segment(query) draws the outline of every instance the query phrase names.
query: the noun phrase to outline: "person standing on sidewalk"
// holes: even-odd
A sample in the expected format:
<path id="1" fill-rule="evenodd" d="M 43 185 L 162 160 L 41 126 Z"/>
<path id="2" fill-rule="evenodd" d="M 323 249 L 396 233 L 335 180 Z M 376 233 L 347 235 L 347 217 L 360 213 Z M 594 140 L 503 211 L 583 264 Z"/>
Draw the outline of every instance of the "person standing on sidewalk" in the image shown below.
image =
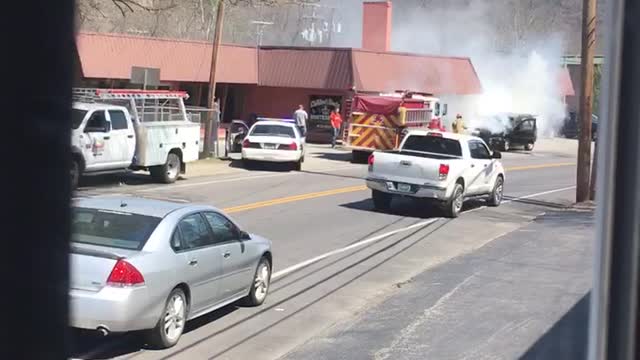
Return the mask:
<path id="1" fill-rule="evenodd" d="M 294 113 L 294 117 L 296 124 L 296 125 L 300 131 L 301 135 L 301 137 L 305 137 L 306 136 L 307 128 L 307 124 L 308 114 L 304 109 L 304 107 L 301 103 L 299 106 L 298 104 L 298 108 Z"/>
<path id="2" fill-rule="evenodd" d="M 342 119 L 339 112 L 339 108 L 335 108 L 331 113 L 330 118 L 331 125 L 333 130 L 332 144 L 332 148 L 335 148 L 336 143 L 339 135 L 342 124 Z"/>

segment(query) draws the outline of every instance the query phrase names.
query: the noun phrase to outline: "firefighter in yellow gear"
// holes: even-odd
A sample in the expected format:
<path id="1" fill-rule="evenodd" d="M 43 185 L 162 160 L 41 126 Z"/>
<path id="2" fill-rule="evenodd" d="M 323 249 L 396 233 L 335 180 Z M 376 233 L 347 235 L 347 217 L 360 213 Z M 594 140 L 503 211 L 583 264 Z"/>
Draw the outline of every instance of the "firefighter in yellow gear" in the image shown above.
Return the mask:
<path id="1" fill-rule="evenodd" d="M 461 114 L 457 114 L 456 119 L 453 121 L 452 125 L 452 129 L 453 133 L 462 134 L 466 128 Z"/>

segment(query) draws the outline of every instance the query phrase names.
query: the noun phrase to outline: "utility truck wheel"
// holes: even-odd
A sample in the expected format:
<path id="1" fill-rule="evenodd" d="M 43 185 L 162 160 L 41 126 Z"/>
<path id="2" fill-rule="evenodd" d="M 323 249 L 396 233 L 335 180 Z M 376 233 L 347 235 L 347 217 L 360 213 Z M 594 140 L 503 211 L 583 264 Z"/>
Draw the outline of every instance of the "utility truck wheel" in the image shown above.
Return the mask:
<path id="1" fill-rule="evenodd" d="M 180 158 L 177 154 L 173 153 L 169 153 L 167 157 L 166 163 L 163 165 L 151 167 L 150 170 L 152 176 L 156 181 L 169 184 L 169 183 L 173 183 L 177 180 L 180 173 L 181 166 L 181 162 Z"/>
<path id="2" fill-rule="evenodd" d="M 79 181 L 81 174 L 81 167 L 79 162 L 76 158 L 71 160 L 70 171 L 70 182 L 71 190 L 75 190 L 78 187 Z"/>

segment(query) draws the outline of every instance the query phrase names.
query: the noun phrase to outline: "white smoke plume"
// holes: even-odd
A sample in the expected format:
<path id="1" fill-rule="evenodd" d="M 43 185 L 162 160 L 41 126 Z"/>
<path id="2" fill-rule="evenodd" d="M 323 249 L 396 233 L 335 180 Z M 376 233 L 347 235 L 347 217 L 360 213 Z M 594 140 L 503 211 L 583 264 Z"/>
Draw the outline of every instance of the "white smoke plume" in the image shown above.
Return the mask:
<path id="1" fill-rule="evenodd" d="M 451 114 L 460 113 L 464 116 L 468 127 L 482 126 L 495 128 L 497 123 L 484 121 L 487 116 L 505 112 L 527 113 L 537 116 L 539 133 L 543 136 L 557 133 L 566 114 L 566 108 L 561 95 L 560 77 L 562 49 L 562 39 L 560 34 L 549 34 L 547 29 L 528 28 L 526 41 L 517 38 L 510 43 L 510 34 L 499 32 L 501 22 L 513 21 L 497 2 L 489 2 L 482 0 L 473 0 L 464 4 L 458 1 L 452 1 L 440 9 L 419 7 L 414 5 L 411 9 L 398 8 L 399 2 L 395 1 L 392 44 L 393 50 L 436 55 L 448 55 L 470 57 L 481 82 L 483 92 L 480 96 L 445 97 Z"/>
<path id="2" fill-rule="evenodd" d="M 565 116 L 565 106 L 561 97 L 559 74 L 563 52 L 563 34 L 551 33 L 546 23 L 547 17 L 552 16 L 553 8 L 522 10 L 515 9 L 519 0 L 449 0 L 445 1 L 427 0 L 393 0 L 392 42 L 392 50 L 431 55 L 445 55 L 470 57 L 480 79 L 483 91 L 480 96 L 443 96 L 443 100 L 449 104 L 448 123 L 458 112 L 463 115 L 468 127 L 479 126 L 497 126 L 485 121 L 485 116 L 502 112 L 530 113 L 538 117 L 539 136 L 556 134 Z M 361 47 L 361 36 L 362 1 L 356 0 L 345 1 L 325 0 L 329 4 L 338 6 L 338 13 L 344 19 L 358 19 L 358 21 L 344 21 L 346 31 L 335 39 L 335 45 Z M 518 17 L 526 17 L 529 28 L 523 28 Z"/>

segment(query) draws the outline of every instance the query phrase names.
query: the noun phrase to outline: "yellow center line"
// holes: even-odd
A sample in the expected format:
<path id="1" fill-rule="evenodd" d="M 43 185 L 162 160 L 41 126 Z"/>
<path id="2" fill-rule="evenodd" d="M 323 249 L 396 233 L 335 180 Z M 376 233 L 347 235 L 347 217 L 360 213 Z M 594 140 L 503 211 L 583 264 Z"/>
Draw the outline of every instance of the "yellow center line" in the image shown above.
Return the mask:
<path id="1" fill-rule="evenodd" d="M 555 163 L 545 164 L 529 165 L 521 166 L 509 167 L 505 168 L 505 170 L 510 171 L 515 171 L 530 170 L 535 169 L 550 168 L 559 167 L 570 166 L 574 166 L 577 164 L 575 163 L 568 162 L 564 163 Z"/>
<path id="2" fill-rule="evenodd" d="M 356 186 L 353 186 L 303 194 L 279 198 L 242 205 L 225 208 L 222 210 L 227 213 L 235 213 L 266 207 L 317 198 L 341 194 L 367 190 L 366 185 L 360 185 Z M 569 166 L 574 166 L 576 163 L 553 163 L 549 164 L 544 164 L 510 167 L 504 169 L 508 171 L 518 171 L 536 169 Z"/>
<path id="3" fill-rule="evenodd" d="M 358 185 L 349 187 L 333 189 L 329 190 L 304 194 L 274 199 L 243 205 L 231 207 L 223 209 L 226 213 L 232 213 L 255 209 L 270 206 L 305 200 L 339 194 L 361 191 L 368 188 L 364 185 Z"/>

